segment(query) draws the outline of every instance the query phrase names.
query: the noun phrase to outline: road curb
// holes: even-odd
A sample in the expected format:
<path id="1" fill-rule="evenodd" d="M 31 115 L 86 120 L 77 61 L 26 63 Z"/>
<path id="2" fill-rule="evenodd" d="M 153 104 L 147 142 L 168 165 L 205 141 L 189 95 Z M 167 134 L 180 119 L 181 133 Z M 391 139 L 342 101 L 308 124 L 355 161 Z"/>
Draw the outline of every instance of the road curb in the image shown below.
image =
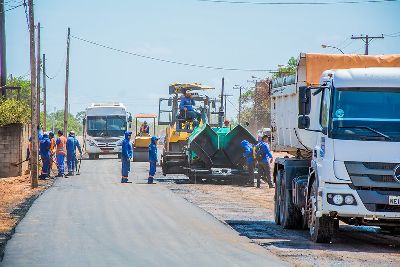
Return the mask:
<path id="1" fill-rule="evenodd" d="M 2 262 L 7 242 L 10 240 L 15 232 L 15 229 L 25 216 L 36 199 L 40 196 L 49 188 L 54 184 L 57 179 L 52 179 L 48 184 L 44 185 L 44 189 L 34 194 L 15 207 L 10 214 L 15 218 L 16 218 L 16 222 L 12 229 L 9 231 L 5 233 L 0 234 L 0 262 Z"/>

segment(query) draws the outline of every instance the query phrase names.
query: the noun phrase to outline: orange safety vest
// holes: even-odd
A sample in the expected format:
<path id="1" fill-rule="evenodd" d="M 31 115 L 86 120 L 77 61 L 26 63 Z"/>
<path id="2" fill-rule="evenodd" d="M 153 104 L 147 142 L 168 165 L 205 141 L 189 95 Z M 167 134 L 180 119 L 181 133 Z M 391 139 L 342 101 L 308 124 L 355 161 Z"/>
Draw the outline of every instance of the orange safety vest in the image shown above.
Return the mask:
<path id="1" fill-rule="evenodd" d="M 66 145 L 67 141 L 66 137 L 62 136 L 58 137 L 59 140 L 60 138 L 60 143 L 56 145 L 56 153 L 57 155 L 60 154 L 66 155 Z"/>
<path id="2" fill-rule="evenodd" d="M 55 138 L 51 138 L 50 150 L 50 154 L 53 155 L 54 155 L 56 147 L 56 143 Z"/>

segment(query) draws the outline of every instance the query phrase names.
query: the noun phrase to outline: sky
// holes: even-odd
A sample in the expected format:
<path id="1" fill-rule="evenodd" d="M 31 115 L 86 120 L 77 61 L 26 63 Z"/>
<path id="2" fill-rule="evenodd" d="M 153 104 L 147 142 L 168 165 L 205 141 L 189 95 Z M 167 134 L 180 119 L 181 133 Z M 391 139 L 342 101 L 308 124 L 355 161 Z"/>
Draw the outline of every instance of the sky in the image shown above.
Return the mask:
<path id="1" fill-rule="evenodd" d="M 298 57 L 301 52 L 338 53 L 335 49 L 322 48 L 321 44 L 337 46 L 347 53 L 364 53 L 364 43 L 360 40 L 350 40 L 351 35 L 367 34 L 372 35 L 390 34 L 400 32 L 400 2 L 318 5 L 265 5 L 214 3 L 195 0 L 122 0 L 118 1 L 102 0 L 35 0 L 35 21 L 41 23 L 41 53 L 45 53 L 47 73 L 53 79 L 47 79 L 47 110 L 63 109 L 64 99 L 66 46 L 67 27 L 71 28 L 72 35 L 122 50 L 159 58 L 194 64 L 243 69 L 277 69 L 278 65 L 285 64 L 291 56 Z M 225 76 L 225 89 L 230 96 L 227 107 L 228 119 L 237 115 L 239 91 L 231 89 L 236 85 L 251 87 L 252 76 L 262 78 L 271 75 L 267 72 L 225 71 L 184 66 L 149 60 L 95 46 L 72 38 L 70 56 L 70 109 L 73 114 L 82 111 L 93 102 L 115 101 L 125 104 L 131 113 L 158 113 L 158 98 L 168 96 L 168 84 L 175 82 L 197 82 L 217 88 L 211 95 L 218 96 L 221 86 L 221 78 Z M 29 75 L 29 35 L 24 8 L 20 7 L 6 12 L 7 72 L 16 76 Z M 400 54 L 400 37 L 387 37 L 373 41 L 370 46 L 370 54 Z M 21 0 L 7 0 L 9 7 Z M 280 0 L 285 2 L 297 0 Z M 259 0 L 266 2 L 273 0 Z"/>

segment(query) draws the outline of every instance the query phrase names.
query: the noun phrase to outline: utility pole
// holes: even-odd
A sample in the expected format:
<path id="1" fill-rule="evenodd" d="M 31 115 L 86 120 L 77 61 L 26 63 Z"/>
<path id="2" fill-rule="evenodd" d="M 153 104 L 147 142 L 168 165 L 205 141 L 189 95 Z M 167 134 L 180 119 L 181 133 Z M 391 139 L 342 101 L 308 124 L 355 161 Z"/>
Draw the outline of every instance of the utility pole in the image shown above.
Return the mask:
<path id="1" fill-rule="evenodd" d="M 220 103 L 221 103 L 219 111 L 218 122 L 219 127 L 222 128 L 224 124 L 224 115 L 225 117 L 224 110 L 224 76 L 222 79 L 222 85 L 220 99 Z"/>
<path id="2" fill-rule="evenodd" d="M 64 134 L 67 135 L 68 123 L 68 106 L 69 108 L 68 101 L 68 95 L 69 77 L 69 62 L 70 44 L 70 28 L 68 28 L 67 39 L 67 49 L 66 68 L 66 72 L 65 91 L 65 95 L 64 114 Z"/>
<path id="3" fill-rule="evenodd" d="M 47 111 L 46 106 L 47 96 L 46 89 L 47 91 L 46 82 L 46 58 L 44 53 L 43 55 L 43 115 L 44 113 L 43 125 L 44 131 L 47 131 L 47 119 L 46 121 Z"/>
<path id="4" fill-rule="evenodd" d="M 6 44 L 5 23 L 4 0 L 0 0 L 0 80 L 1 96 L 6 97 L 6 87 L 5 89 L 7 77 L 6 66 Z"/>
<path id="5" fill-rule="evenodd" d="M 363 36 L 364 35 L 357 36 L 353 36 L 352 34 L 351 39 L 357 40 L 358 39 L 359 39 L 363 40 L 365 44 L 365 55 L 368 55 L 369 53 L 369 43 L 374 39 L 384 39 L 383 33 L 381 36 L 371 36 L 367 35 Z"/>
<path id="6" fill-rule="evenodd" d="M 240 126 L 241 121 L 241 117 L 242 103 L 242 90 L 245 89 L 243 86 L 236 85 L 232 88 L 234 89 L 238 89 L 239 91 L 239 102 L 238 119 L 238 123 Z"/>
<path id="7" fill-rule="evenodd" d="M 38 131 L 37 112 L 38 114 L 37 105 L 36 77 L 36 68 L 35 41 L 34 13 L 33 6 L 33 0 L 28 0 L 29 12 L 30 50 L 30 57 L 31 79 L 31 127 L 32 149 L 30 157 L 31 167 L 31 187 L 35 189 L 38 185 L 38 144 L 39 146 L 38 137 Z"/>
<path id="8" fill-rule="evenodd" d="M 37 113 L 38 119 L 38 125 L 40 128 L 40 101 L 41 75 L 41 64 L 40 45 L 40 22 L 38 22 L 37 27 L 37 69 L 37 81 L 36 85 L 37 89 L 37 103 L 38 115 Z"/>

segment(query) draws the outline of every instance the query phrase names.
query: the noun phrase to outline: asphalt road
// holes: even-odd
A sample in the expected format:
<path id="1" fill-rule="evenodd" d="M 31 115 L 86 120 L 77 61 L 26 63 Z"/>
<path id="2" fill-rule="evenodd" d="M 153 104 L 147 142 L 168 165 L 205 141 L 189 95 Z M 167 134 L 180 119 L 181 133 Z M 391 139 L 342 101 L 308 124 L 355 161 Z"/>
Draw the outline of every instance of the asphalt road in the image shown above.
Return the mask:
<path id="1" fill-rule="evenodd" d="M 132 184 L 120 184 L 120 162 L 116 159 L 102 159 L 95 161 L 82 161 L 82 175 L 58 179 L 53 187 L 49 189 L 35 202 L 26 216 L 18 226 L 14 235 L 7 245 L 4 258 L 0 266 L 253 266 L 274 266 L 285 264 L 261 247 L 253 243 L 247 238 L 242 236 L 204 211 L 181 198 L 160 184 L 150 185 L 145 184 L 148 168 L 146 163 L 133 163 Z"/>

